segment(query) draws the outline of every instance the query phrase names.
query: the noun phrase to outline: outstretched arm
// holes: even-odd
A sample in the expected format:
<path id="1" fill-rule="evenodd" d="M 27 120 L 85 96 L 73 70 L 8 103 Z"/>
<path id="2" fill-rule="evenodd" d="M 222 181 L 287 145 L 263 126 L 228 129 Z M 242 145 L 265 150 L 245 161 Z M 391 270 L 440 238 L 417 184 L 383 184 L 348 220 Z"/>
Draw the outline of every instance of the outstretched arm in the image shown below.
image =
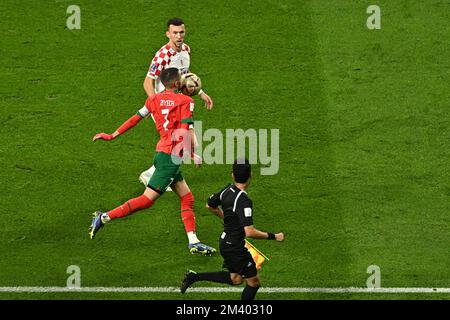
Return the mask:
<path id="1" fill-rule="evenodd" d="M 246 236 L 247 237 L 255 239 L 263 239 L 272 240 L 283 241 L 284 239 L 284 235 L 282 232 L 274 234 L 273 233 L 265 232 L 261 231 L 257 229 L 252 225 L 244 227 Z"/>
<path id="2" fill-rule="evenodd" d="M 105 140 L 107 141 L 115 139 L 118 136 L 124 133 L 136 125 L 142 120 L 142 116 L 141 116 L 137 114 L 131 117 L 126 121 L 112 134 L 100 133 L 96 134 L 93 138 L 93 142 L 99 139 Z"/>

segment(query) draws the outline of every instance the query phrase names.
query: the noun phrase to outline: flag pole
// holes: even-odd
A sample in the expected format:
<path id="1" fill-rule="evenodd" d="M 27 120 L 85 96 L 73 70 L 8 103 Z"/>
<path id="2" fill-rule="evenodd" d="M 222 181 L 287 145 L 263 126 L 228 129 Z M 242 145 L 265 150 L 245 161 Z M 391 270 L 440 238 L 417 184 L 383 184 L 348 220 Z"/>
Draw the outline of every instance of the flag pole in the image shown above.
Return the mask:
<path id="1" fill-rule="evenodd" d="M 262 256 L 269 261 L 271 260 L 266 256 L 259 250 L 249 241 L 246 238 L 245 241 L 247 243 L 255 249 L 255 251 L 256 251 Z"/>

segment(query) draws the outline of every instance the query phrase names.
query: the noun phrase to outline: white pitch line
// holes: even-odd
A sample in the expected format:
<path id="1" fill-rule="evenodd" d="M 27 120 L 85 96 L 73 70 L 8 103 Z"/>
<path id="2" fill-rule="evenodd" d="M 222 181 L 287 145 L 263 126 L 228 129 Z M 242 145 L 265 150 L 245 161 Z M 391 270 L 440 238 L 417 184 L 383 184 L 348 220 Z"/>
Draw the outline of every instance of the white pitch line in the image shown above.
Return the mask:
<path id="1" fill-rule="evenodd" d="M 0 293 L 54 293 L 61 292 L 102 293 L 179 293 L 179 287 L 82 287 L 78 288 L 60 287 L 33 287 L 20 286 L 16 287 L 0 287 Z M 372 289 L 359 287 L 313 288 L 285 287 L 263 287 L 257 292 L 264 293 L 450 293 L 450 288 L 378 288 Z M 188 292 L 207 293 L 219 293 L 242 292 L 242 287 L 193 287 L 188 289 Z"/>

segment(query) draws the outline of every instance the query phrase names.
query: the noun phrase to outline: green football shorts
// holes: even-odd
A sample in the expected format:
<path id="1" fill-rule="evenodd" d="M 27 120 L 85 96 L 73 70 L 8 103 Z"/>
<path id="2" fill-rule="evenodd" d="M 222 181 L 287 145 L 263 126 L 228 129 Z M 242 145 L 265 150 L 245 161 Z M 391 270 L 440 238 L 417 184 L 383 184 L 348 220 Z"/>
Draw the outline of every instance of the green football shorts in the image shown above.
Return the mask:
<path id="1" fill-rule="evenodd" d="M 172 156 L 167 154 L 163 152 L 157 152 L 154 157 L 153 164 L 155 167 L 155 171 L 151 177 L 148 183 L 148 187 L 149 187 L 160 194 L 163 194 L 170 185 L 184 179 L 181 172 L 181 159 L 177 158 L 178 161 L 172 161 Z"/>

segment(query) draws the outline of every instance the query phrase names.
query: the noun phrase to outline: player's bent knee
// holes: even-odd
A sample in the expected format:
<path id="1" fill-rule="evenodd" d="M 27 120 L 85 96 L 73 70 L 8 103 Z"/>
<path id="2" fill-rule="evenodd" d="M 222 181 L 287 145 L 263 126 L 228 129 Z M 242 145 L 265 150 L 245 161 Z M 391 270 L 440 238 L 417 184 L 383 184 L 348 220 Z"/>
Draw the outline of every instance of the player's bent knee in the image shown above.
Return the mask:
<path id="1" fill-rule="evenodd" d="M 160 196 L 157 192 L 152 189 L 148 187 L 147 187 L 143 194 L 145 196 L 149 199 L 153 201 L 157 200 Z"/>
<path id="2" fill-rule="evenodd" d="M 243 280 L 243 278 L 238 274 L 231 274 L 231 279 L 233 283 L 233 285 L 238 285 L 242 284 Z"/>
<path id="3" fill-rule="evenodd" d="M 171 184 L 171 187 L 176 194 L 181 198 L 190 193 L 192 192 L 186 183 L 185 180 L 181 180 Z M 184 196 L 181 196 L 182 195 Z"/>
<path id="4" fill-rule="evenodd" d="M 254 277 L 253 277 L 246 280 L 247 284 L 252 287 L 260 287 L 260 280 L 258 276 Z"/>

